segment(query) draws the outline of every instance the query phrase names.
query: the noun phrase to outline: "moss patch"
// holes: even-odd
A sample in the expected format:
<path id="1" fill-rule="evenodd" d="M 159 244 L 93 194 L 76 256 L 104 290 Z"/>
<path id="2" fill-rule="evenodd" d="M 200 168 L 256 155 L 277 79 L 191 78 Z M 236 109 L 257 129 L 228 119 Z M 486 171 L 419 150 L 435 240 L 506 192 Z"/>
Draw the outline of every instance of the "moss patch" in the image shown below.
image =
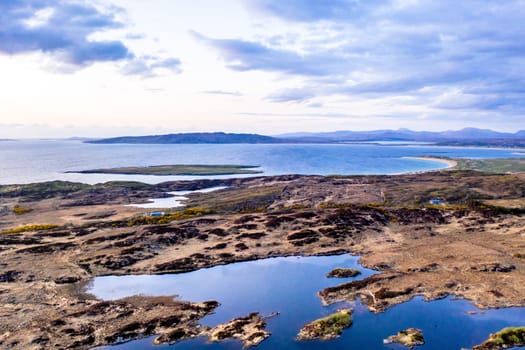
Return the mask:
<path id="1" fill-rule="evenodd" d="M 17 205 L 15 205 L 13 209 L 13 213 L 17 215 L 22 215 L 30 212 L 34 210 L 32 208 L 28 208 Z"/>
<path id="2" fill-rule="evenodd" d="M 36 231 L 49 230 L 54 229 L 59 227 L 58 225 L 48 224 L 37 224 L 33 225 L 30 225 L 22 226 L 15 228 L 2 231 L 0 231 L 0 234 L 13 234 L 27 232 L 32 231 Z"/>
<path id="3" fill-rule="evenodd" d="M 483 343 L 479 345 L 474 347 L 473 350 L 492 350 L 503 349 L 512 347 L 523 346 L 525 345 L 525 326 L 521 327 L 509 327 L 505 328 L 498 332 L 490 335 L 488 340 Z"/>
<path id="4" fill-rule="evenodd" d="M 297 339 L 300 340 L 315 340 L 313 339 L 327 340 L 336 338 L 340 336 L 343 329 L 351 326 L 352 322 L 352 309 L 342 309 L 337 312 L 326 317 L 314 321 L 305 325 L 298 334 Z"/>

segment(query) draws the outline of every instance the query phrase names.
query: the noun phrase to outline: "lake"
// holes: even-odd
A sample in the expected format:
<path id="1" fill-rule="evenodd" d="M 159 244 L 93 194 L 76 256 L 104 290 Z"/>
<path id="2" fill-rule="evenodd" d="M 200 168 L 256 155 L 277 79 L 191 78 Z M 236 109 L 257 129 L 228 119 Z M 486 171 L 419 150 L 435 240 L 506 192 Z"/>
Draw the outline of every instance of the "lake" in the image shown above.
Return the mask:
<path id="1" fill-rule="evenodd" d="M 489 334 L 507 326 L 523 325 L 525 318 L 525 308 L 509 308 L 480 311 L 468 301 L 449 298 L 430 302 L 417 298 L 409 302 L 395 306 L 380 314 L 370 313 L 361 303 L 339 303 L 324 308 L 316 295 L 317 291 L 352 279 L 329 279 L 324 276 L 335 267 L 350 267 L 359 269 L 364 273 L 354 279 L 362 279 L 376 272 L 359 266 L 358 257 L 347 255 L 322 257 L 295 257 L 273 258 L 214 267 L 187 273 L 166 275 L 108 276 L 95 278 L 88 291 L 105 300 L 138 294 L 151 295 L 179 295 L 181 299 L 193 301 L 216 300 L 221 303 L 214 314 L 204 318 L 200 324 L 212 326 L 257 310 L 264 316 L 276 311 L 281 314 L 269 319 L 267 329 L 273 334 L 255 349 L 403 349 L 398 344 L 383 345 L 383 339 L 403 329 L 414 327 L 422 329 L 427 343 L 417 349 L 458 349 L 471 347 L 484 341 Z M 345 330 L 339 339 L 324 342 L 320 341 L 299 342 L 294 340 L 300 328 L 306 323 L 329 314 L 342 307 L 354 307 L 353 325 Z M 98 348 L 112 350 L 145 349 L 168 349 L 180 350 L 243 349 L 239 341 L 228 341 L 220 343 L 207 343 L 204 337 L 169 345 L 156 346 L 151 343 L 155 336 L 126 343 Z"/>
<path id="2" fill-rule="evenodd" d="M 408 156 L 432 155 L 436 156 L 478 158 L 504 158 L 525 156 L 516 150 L 476 148 L 440 147 L 415 145 L 409 146 L 355 144 L 199 144 L 143 145 L 121 144 L 89 144 L 78 141 L 62 140 L 22 140 L 0 142 L 0 184 L 28 183 L 57 180 L 77 181 L 91 184 L 115 180 L 131 180 L 153 183 L 175 180 L 189 180 L 203 177 L 189 176 L 152 176 L 64 173 L 70 171 L 129 166 L 140 166 L 174 164 L 225 164 L 258 165 L 264 173 L 261 175 L 298 174 L 317 174 L 321 175 L 338 174 L 394 174 L 439 169 L 447 166 L 441 162 L 404 158 Z M 234 175 L 232 176 L 212 176 L 216 178 L 254 176 L 252 175 Z"/>

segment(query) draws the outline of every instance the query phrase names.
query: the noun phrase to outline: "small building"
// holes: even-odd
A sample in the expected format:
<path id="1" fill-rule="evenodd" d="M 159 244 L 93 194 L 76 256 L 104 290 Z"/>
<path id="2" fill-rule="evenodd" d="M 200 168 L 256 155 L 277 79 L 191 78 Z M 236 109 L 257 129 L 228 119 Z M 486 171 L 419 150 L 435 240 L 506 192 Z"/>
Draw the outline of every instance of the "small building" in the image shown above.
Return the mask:
<path id="1" fill-rule="evenodd" d="M 159 211 L 154 211 L 150 212 L 149 216 L 156 217 L 162 216 L 166 215 L 165 212 Z"/>
<path id="2" fill-rule="evenodd" d="M 430 204 L 435 205 L 443 205 L 445 204 L 443 200 L 439 199 L 430 199 L 429 202 Z"/>

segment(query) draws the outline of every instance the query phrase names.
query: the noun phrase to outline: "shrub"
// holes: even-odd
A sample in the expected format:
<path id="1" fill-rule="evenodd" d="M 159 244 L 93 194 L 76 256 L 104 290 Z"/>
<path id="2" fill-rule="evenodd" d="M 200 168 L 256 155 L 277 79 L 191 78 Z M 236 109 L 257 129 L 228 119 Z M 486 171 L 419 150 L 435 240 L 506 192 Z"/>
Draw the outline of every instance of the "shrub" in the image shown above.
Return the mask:
<path id="1" fill-rule="evenodd" d="M 13 209 L 13 213 L 17 215 L 22 215 L 30 212 L 34 210 L 32 208 L 28 208 L 22 207 L 18 205 L 15 205 Z"/>
<path id="2" fill-rule="evenodd" d="M 28 225 L 6 230 L 0 232 L 0 234 L 13 234 L 26 232 L 33 231 L 50 230 L 59 227 L 58 225 L 50 224 L 36 224 L 32 225 Z"/>

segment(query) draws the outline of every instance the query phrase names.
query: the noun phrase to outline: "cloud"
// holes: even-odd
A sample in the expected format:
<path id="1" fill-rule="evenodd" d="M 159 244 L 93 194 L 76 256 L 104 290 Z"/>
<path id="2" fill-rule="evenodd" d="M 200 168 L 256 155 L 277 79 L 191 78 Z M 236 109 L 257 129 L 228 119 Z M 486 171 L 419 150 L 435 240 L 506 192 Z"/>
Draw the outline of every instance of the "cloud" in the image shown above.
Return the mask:
<path id="1" fill-rule="evenodd" d="M 149 56 L 135 58 L 129 61 L 121 68 L 121 72 L 126 75 L 138 75 L 147 78 L 155 77 L 161 75 L 166 72 L 177 74 L 180 73 L 181 61 L 177 58 L 160 58 Z"/>
<path id="2" fill-rule="evenodd" d="M 152 75 L 154 70 L 163 69 L 178 71 L 181 62 L 174 58 L 156 59 L 151 62 L 146 62 L 141 58 L 137 58 L 121 40 L 93 40 L 94 35 L 106 31 L 125 28 L 125 24 L 119 19 L 125 12 L 121 8 L 107 5 L 102 7 L 101 3 L 76 0 L 2 0 L 0 4 L 0 53 L 11 55 L 38 52 L 53 56 L 56 66 L 60 64 L 80 68 L 99 62 L 110 62 L 127 61 L 129 65 L 135 67 L 127 69 L 142 75 Z M 56 69 L 64 72 L 73 70 L 71 69 Z"/>
<path id="3" fill-rule="evenodd" d="M 315 96 L 315 92 L 310 89 L 304 88 L 302 89 L 289 89 L 283 90 L 273 93 L 267 97 L 267 100 L 274 102 L 303 102 L 307 101 Z"/>
<path id="4" fill-rule="evenodd" d="M 217 90 L 209 90 L 201 92 L 205 94 L 218 95 L 234 96 L 238 97 L 243 96 L 243 94 L 237 91 L 233 91 Z"/>
<path id="5" fill-rule="evenodd" d="M 15 54 L 39 51 L 45 53 L 55 54 L 67 63 L 77 65 L 86 65 L 100 61 L 115 61 L 133 57 L 133 55 L 121 41 L 95 41 L 88 39 L 91 34 L 100 31 L 119 28 L 123 26 L 117 19 L 113 9 L 107 9 L 101 10 L 86 3 L 66 1 L 34 0 L 8 0 L 0 3 L 0 17 L 2 24 L 0 31 L 0 52 L 8 54 Z"/>
<path id="6" fill-rule="evenodd" d="M 341 63 L 339 60 L 333 60 L 323 55 L 302 55 L 290 50 L 272 48 L 261 43 L 234 39 L 218 39 L 210 38 L 195 32 L 191 32 L 194 37 L 219 51 L 230 69 L 241 71 L 262 70 L 280 72 L 290 74 L 321 76 L 331 73 L 331 66 L 335 66 Z"/>
<path id="7" fill-rule="evenodd" d="M 280 74 L 283 89 L 268 96 L 269 101 L 307 103 L 312 100 L 334 95 L 351 98 L 359 98 L 371 100 L 396 97 L 411 97 L 424 108 L 438 110 L 493 111 L 503 113 L 525 112 L 525 54 L 523 16 L 525 12 L 525 2 L 514 0 L 487 3 L 482 0 L 474 0 L 459 2 L 451 0 L 336 0 L 327 2 L 303 0 L 255 0 L 247 6 L 254 13 L 284 22 L 289 30 L 277 36 L 269 31 L 250 38 L 211 38 L 201 34 L 194 36 L 216 50 L 230 69 L 240 71 L 258 70 Z M 291 87 L 286 87 L 287 78 Z"/>

